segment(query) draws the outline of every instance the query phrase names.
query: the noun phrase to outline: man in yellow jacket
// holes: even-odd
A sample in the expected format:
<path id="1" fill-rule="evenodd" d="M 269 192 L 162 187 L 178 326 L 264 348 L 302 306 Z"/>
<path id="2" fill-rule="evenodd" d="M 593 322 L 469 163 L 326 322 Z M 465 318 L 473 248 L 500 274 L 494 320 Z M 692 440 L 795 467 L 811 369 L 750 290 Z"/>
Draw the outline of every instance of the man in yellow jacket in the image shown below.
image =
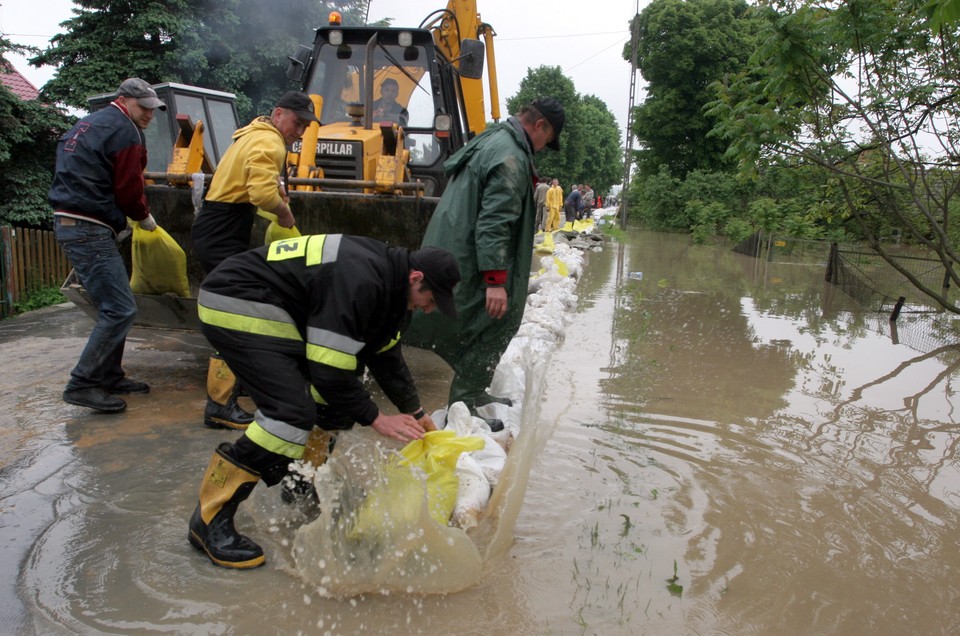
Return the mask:
<path id="1" fill-rule="evenodd" d="M 205 273 L 209 273 L 225 259 L 250 249 L 251 233 L 258 207 L 276 215 L 280 226 L 287 228 L 295 226 L 295 220 L 280 184 L 286 161 L 287 147 L 301 137 L 306 127 L 317 119 L 311 99 L 305 93 L 290 91 L 281 96 L 270 115 L 257 118 L 234 133 L 232 144 L 224 154 L 216 170 L 202 207 L 192 226 L 193 252 Z M 235 377 L 219 355 L 215 354 L 210 359 L 207 382 L 208 399 L 205 411 L 204 424 L 213 428 L 230 428 L 244 431 L 254 418 L 237 404 L 238 389 Z"/>
<path id="2" fill-rule="evenodd" d="M 556 231 L 560 226 L 560 211 L 563 205 L 564 199 L 563 191 L 557 179 L 553 179 L 551 186 L 546 195 L 546 205 L 548 209 L 548 217 L 545 226 L 545 232 L 551 232 Z"/>

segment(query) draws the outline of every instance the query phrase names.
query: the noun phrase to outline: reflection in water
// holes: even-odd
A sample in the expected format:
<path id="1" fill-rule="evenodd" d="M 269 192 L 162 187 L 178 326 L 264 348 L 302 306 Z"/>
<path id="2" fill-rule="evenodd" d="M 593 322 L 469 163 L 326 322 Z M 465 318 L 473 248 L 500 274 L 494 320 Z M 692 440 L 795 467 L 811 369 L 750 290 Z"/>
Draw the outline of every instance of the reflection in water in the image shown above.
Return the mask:
<path id="1" fill-rule="evenodd" d="M 761 281 L 743 276 L 756 266 L 748 259 L 712 248 L 688 247 L 685 237 L 646 236 L 623 247 L 614 289 L 596 288 L 594 306 L 609 302 L 613 329 L 606 333 L 595 323 L 581 325 L 582 348 L 609 351 L 609 366 L 595 378 L 572 372 L 568 388 L 576 399 L 598 388 L 604 415 L 577 408 L 581 427 L 596 427 L 588 454 L 583 440 L 563 426 L 556 442 L 580 467 L 579 474 L 596 473 L 584 502 L 592 510 L 581 526 L 572 567 L 576 584 L 572 604 L 590 632 L 646 625 L 652 634 L 667 629 L 700 633 L 947 633 L 956 620 L 951 601 L 957 592 L 949 573 L 958 563 L 952 537 L 958 518 L 957 432 L 952 388 L 960 355 L 955 345 L 921 353 L 894 344 L 867 327 L 870 318 L 840 297 L 828 298 L 818 270 L 789 264 L 766 272 Z M 684 588 L 681 598 L 669 586 L 675 567 Z M 617 277 L 631 271 L 644 271 L 642 282 Z M 611 280 L 591 269 L 587 275 L 604 286 Z"/>
<path id="2" fill-rule="evenodd" d="M 328 599 L 297 575 L 288 544 L 297 523 L 273 490 L 258 488 L 237 525 L 263 541 L 270 564 L 253 572 L 232 572 L 215 568 L 188 548 L 185 522 L 195 503 L 198 477 L 216 443 L 236 436 L 201 427 L 203 342 L 143 340 L 128 357 L 130 366 L 157 379 L 150 396 L 132 396 L 130 410 L 118 417 L 84 416 L 58 402 L 66 362 L 55 377 L 40 376 L 42 342 L 22 341 L 33 360 L 13 387 L 17 454 L 3 470 L 3 530 L 10 570 L 20 605 L 7 601 L 3 624 L 18 633 L 253 633 L 682 634 L 857 634 L 956 633 L 959 557 L 956 548 L 960 486 L 955 388 L 960 351 L 946 341 L 917 351 L 878 331 L 875 319 L 826 286 L 817 267 L 761 263 L 718 247 L 690 246 L 687 237 L 639 233 L 590 256 L 578 288 L 579 308 L 544 374 L 539 418 L 558 427 L 537 460 L 506 557 L 488 561 L 478 586 L 450 595 L 366 595 L 347 600 Z M 444 396 L 448 369 L 430 356 L 412 363 L 430 405 Z M 86 337 L 82 332 L 56 342 L 71 361 Z"/>

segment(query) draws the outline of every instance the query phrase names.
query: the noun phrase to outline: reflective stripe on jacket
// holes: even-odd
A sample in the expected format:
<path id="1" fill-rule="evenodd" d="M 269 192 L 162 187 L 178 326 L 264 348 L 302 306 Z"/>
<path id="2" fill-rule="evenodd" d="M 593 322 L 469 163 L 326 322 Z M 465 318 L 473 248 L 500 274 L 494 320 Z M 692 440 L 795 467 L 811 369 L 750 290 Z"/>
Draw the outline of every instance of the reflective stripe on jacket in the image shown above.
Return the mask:
<path id="1" fill-rule="evenodd" d="M 271 338 L 301 341 L 315 399 L 350 415 L 355 421 L 368 426 L 380 412 L 361 382 L 363 368 L 368 367 L 383 390 L 401 412 L 410 412 L 419 405 L 419 398 L 397 342 L 398 333 L 408 320 L 409 260 L 407 249 L 393 248 L 373 239 L 341 235 L 315 235 L 285 239 L 224 260 L 203 282 L 198 299 L 199 318 L 206 324 Z"/>

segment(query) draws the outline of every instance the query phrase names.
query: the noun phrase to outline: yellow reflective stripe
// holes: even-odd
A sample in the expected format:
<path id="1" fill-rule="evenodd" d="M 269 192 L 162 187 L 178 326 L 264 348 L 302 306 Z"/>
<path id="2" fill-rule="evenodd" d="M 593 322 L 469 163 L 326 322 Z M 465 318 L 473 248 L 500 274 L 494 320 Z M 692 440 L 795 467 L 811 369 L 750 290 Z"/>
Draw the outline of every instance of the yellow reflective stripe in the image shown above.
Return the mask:
<path id="1" fill-rule="evenodd" d="M 302 337 L 295 326 L 288 323 L 272 320 L 241 315 L 208 308 L 202 305 L 198 305 L 198 316 L 203 323 L 213 326 L 255 334 L 302 341 Z"/>
<path id="2" fill-rule="evenodd" d="M 356 356 L 348 354 L 323 346 L 307 343 L 306 350 L 306 355 L 309 360 L 339 369 L 350 370 L 355 370 L 357 367 L 357 360 Z"/>
<path id="3" fill-rule="evenodd" d="M 326 239 L 326 235 L 317 235 L 309 237 L 311 239 L 308 240 L 305 266 L 311 266 L 323 263 L 323 246 Z"/>
<path id="4" fill-rule="evenodd" d="M 294 459 L 302 459 L 304 452 L 305 444 L 298 444 L 284 440 L 274 435 L 265 429 L 255 420 L 248 427 L 244 433 L 245 436 L 261 447 L 269 451 Z"/>
<path id="5" fill-rule="evenodd" d="M 400 341 L 401 336 L 399 330 L 396 337 L 389 342 L 376 353 L 382 353 L 391 349 Z"/>
<path id="6" fill-rule="evenodd" d="M 335 261 L 338 253 L 341 235 L 329 235 L 329 246 L 325 251 L 325 246 L 328 242 L 328 235 L 311 235 L 278 240 L 270 244 L 267 255 L 267 261 L 281 261 L 304 256 L 306 266 L 313 266 L 328 262 Z"/>
<path id="7" fill-rule="evenodd" d="M 307 246 L 309 242 L 309 236 L 303 236 L 277 240 L 270 244 L 267 254 L 267 261 L 280 261 L 303 256 L 306 252 Z"/>
<path id="8" fill-rule="evenodd" d="M 328 404 L 324 398 L 320 394 L 312 384 L 310 388 L 311 395 L 314 401 L 318 404 L 326 405 Z"/>

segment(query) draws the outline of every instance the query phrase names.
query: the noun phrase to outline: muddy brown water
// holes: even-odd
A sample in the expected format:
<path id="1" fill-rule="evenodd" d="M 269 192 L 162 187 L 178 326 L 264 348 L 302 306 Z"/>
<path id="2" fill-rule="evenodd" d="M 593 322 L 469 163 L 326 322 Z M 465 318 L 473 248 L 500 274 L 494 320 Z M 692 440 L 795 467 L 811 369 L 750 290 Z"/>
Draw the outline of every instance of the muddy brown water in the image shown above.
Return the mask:
<path id="1" fill-rule="evenodd" d="M 589 255 L 564 343 L 552 354 L 540 392 L 538 419 L 557 428 L 535 458 L 507 553 L 488 562 L 477 586 L 448 595 L 371 594 L 347 599 L 328 599 L 297 577 L 285 555 L 291 520 L 242 512 L 237 525 L 264 544 L 269 564 L 255 571 L 235 572 L 213 567 L 188 546 L 184 532 L 203 470 L 216 443 L 236 436 L 200 426 L 207 348 L 198 334 L 133 330 L 125 365 L 131 375 L 152 382 L 151 395 L 129 397 L 129 411 L 117 416 L 96 415 L 60 402 L 60 391 L 92 324 L 73 307 L 45 310 L 0 323 L 3 362 L 0 402 L 7 421 L 0 434 L 0 632 L 14 634 L 361 634 L 951 634 L 960 631 L 958 529 L 960 501 L 956 391 L 960 349 L 944 339 L 913 349 L 902 335 L 926 330 L 922 322 L 906 324 L 893 338 L 885 319 L 862 311 L 823 283 L 819 267 L 759 263 L 723 248 L 691 246 L 687 237 L 638 233 Z M 435 405 L 444 396 L 448 370 L 429 353 L 409 352 L 426 403 Z M 277 494 L 262 487 L 259 506 Z"/>

